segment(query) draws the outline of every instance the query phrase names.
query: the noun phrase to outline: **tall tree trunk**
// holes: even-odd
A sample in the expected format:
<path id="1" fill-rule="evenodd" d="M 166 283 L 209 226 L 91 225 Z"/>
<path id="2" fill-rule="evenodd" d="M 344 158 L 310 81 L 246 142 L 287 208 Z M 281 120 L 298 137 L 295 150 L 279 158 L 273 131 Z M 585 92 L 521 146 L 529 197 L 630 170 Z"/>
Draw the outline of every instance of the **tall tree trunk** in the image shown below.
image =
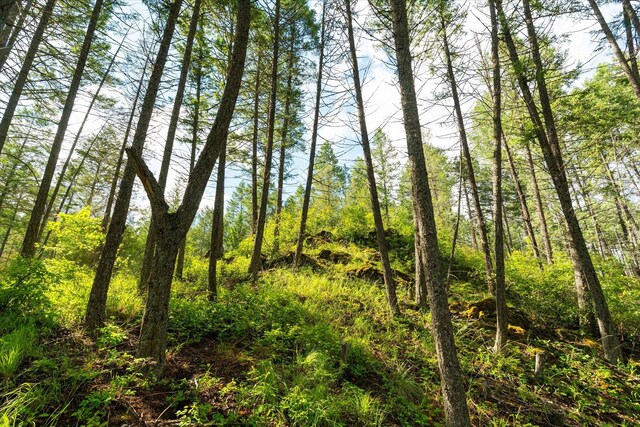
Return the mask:
<path id="1" fill-rule="evenodd" d="M 378 195 L 371 152 L 362 93 L 362 87 L 359 74 L 359 70 L 352 19 L 351 5 L 350 0 L 345 0 L 346 19 L 354 86 L 361 140 L 366 168 L 371 204 L 379 250 L 380 254 L 387 299 L 392 317 L 400 315 L 400 309 L 397 298 L 396 291 L 396 285 L 394 281 L 388 253 L 388 244 L 386 239 Z"/>
<path id="2" fill-rule="evenodd" d="M 40 241 L 42 233 L 49 219 L 61 186 L 64 181 L 65 176 L 73 155 L 75 154 L 75 150 L 85 125 L 92 111 L 94 105 L 98 97 L 116 59 L 126 39 L 128 32 L 123 38 L 103 75 L 96 91 L 92 98 L 71 146 L 68 154 L 63 165 L 53 191 L 49 198 L 43 217 L 42 222 L 39 228 L 39 234 L 36 239 Z"/>
<path id="3" fill-rule="evenodd" d="M 125 228 L 135 176 L 134 162 L 129 158 L 126 163 L 112 217 L 98 265 L 90 294 L 85 317 L 85 326 L 88 330 L 93 331 L 104 323 L 106 312 L 106 305 L 108 289 L 118 249 L 122 240 Z M 154 107 L 179 12 L 182 4 L 182 0 L 175 0 L 170 9 L 162 38 L 143 101 L 141 111 L 132 142 L 131 149 L 141 156 Z"/>
<path id="4" fill-rule="evenodd" d="M 515 188 L 520 207 L 521 214 L 527 236 L 533 253 L 536 259 L 540 259 L 540 253 L 531 220 L 529 209 L 527 203 L 525 194 L 519 179 L 517 170 L 506 138 L 503 133 L 503 140 L 505 151 L 507 155 L 510 171 Z"/>
<path id="5" fill-rule="evenodd" d="M 105 211 L 101 225 L 103 231 L 106 232 L 110 222 L 111 214 L 116 192 L 124 157 L 124 152 L 127 145 L 130 133 L 137 109 L 138 101 L 140 97 L 143 83 L 149 59 L 147 58 L 140 77 L 131 109 L 121 147 L 119 151 L 116 167 L 111 183 L 110 190 L 108 194 Z"/>
<path id="6" fill-rule="evenodd" d="M 2 118 L 0 121 L 0 154 L 7 139 L 9 129 L 23 90 L 43 36 L 53 12 L 57 0 L 48 0 L 41 12 L 41 16 L 27 51 L 21 68 L 16 78 L 12 92 L 6 104 Z"/>
<path id="7" fill-rule="evenodd" d="M 249 270 L 253 280 L 257 280 L 258 273 L 261 267 L 261 260 L 262 248 L 267 211 L 273 152 L 275 125 L 275 119 L 277 95 L 278 77 L 278 61 L 280 38 L 280 0 L 276 0 L 275 5 L 274 30 L 273 43 L 273 54 L 271 74 L 271 85 L 267 140 L 262 188 L 260 199 L 259 213 L 255 236 L 255 240 Z"/>
<path id="8" fill-rule="evenodd" d="M 26 19 L 29 15 L 33 2 L 32 0 L 27 0 L 27 1 L 23 8 L 18 19 L 14 24 L 14 27 L 5 43 L 0 47 L 0 70 L 2 70 L 16 42 L 18 37 L 23 30 L 24 24 Z"/>
<path id="9" fill-rule="evenodd" d="M 169 171 L 173 149 L 174 142 L 179 122 L 181 108 L 190 67 L 193 44 L 199 20 L 200 7 L 203 0 L 195 0 L 191 17 L 189 30 L 186 42 L 181 66 L 179 79 L 169 124 L 160 170 L 159 179 L 159 183 L 163 191 L 165 189 Z M 138 285 L 138 289 L 143 292 L 150 275 L 152 273 L 153 259 L 155 248 L 155 224 L 152 217 L 149 227 Z"/>
<path id="10" fill-rule="evenodd" d="M 409 164 L 411 169 L 413 201 L 417 225 L 416 229 L 420 242 L 420 253 L 425 273 L 432 316 L 431 321 L 441 379 L 445 417 L 448 427 L 465 427 L 470 425 L 462 372 L 458 360 L 449 309 L 447 291 L 439 255 L 435 219 L 426 170 L 417 100 L 414 83 L 406 6 L 406 0 L 391 0 L 391 9 L 396 59 L 407 143 Z"/>
<path id="11" fill-rule="evenodd" d="M 545 250 L 545 256 L 548 264 L 553 264 L 553 250 L 549 234 L 546 217 L 539 187 L 532 155 L 528 140 L 525 145 L 525 149 L 531 182 L 532 188 L 534 192 L 534 198 L 536 202 L 536 206 L 537 214 Z"/>
<path id="12" fill-rule="evenodd" d="M 612 252 L 611 251 L 605 239 L 601 228 L 598 221 L 598 216 L 593 208 L 593 206 L 585 188 L 585 183 L 582 176 L 577 168 L 573 168 L 575 178 L 569 182 L 573 193 L 581 196 L 586 210 L 590 219 L 593 224 L 599 251 L 601 257 L 605 257 Z M 576 201 L 579 211 L 581 208 L 579 200 L 576 196 Z M 578 191 L 575 188 L 574 183 L 577 185 Z"/>
<path id="13" fill-rule="evenodd" d="M 447 27 L 441 10 L 440 20 L 442 35 L 442 40 L 447 70 L 447 75 L 452 93 L 455 115 L 460 136 L 460 140 L 467 171 L 467 178 L 469 182 L 477 220 L 477 225 L 479 232 L 481 241 L 481 245 L 485 263 L 487 282 L 491 294 L 495 292 L 494 274 L 485 219 L 482 210 L 471 156 L 468 144 L 461 104 L 458 93 L 458 88 L 454 70 L 450 48 L 447 35 Z"/>
<path id="14" fill-rule="evenodd" d="M 467 209 L 467 213 L 469 220 L 472 242 L 473 247 L 476 251 L 480 249 L 477 241 L 477 234 L 475 226 L 475 221 L 471 207 L 470 201 L 468 193 L 468 189 L 466 183 L 466 179 L 464 179 L 465 182 L 463 186 L 463 191 L 465 199 L 465 204 Z"/>
<path id="15" fill-rule="evenodd" d="M 326 25 L 325 18 L 327 0 L 323 0 L 322 5 L 321 31 L 320 36 L 319 59 L 316 83 L 316 91 L 310 149 L 309 154 L 309 164 L 302 205 L 300 227 L 297 242 L 294 263 L 296 267 L 300 265 L 304 242 L 306 235 L 306 225 L 310 201 L 313 179 L 319 122 L 320 106 L 322 95 L 322 81 L 324 68 L 325 46 L 325 29 Z"/>
<path id="16" fill-rule="evenodd" d="M 507 316 L 504 255 L 503 210 L 502 179 L 502 139 L 503 135 L 502 124 L 502 96 L 498 30 L 499 26 L 494 3 L 489 1 L 491 25 L 492 79 L 492 85 L 490 89 L 492 93 L 493 139 L 494 139 L 493 162 L 494 232 L 495 276 L 496 316 L 497 320 L 496 335 L 494 346 L 494 351 L 500 353 L 506 342 L 508 321 Z"/>
<path id="17" fill-rule="evenodd" d="M 253 126 L 252 145 L 252 172 L 251 176 L 252 180 L 252 191 L 251 195 L 252 205 L 252 210 L 251 233 L 255 235 L 257 227 L 259 206 L 258 205 L 258 148 L 259 118 L 260 112 L 259 110 L 261 74 L 261 57 L 259 54 L 256 65 L 256 71 L 254 97 Z"/>
<path id="18" fill-rule="evenodd" d="M 92 43 L 102 8 L 103 0 L 96 0 L 88 26 L 78 60 L 73 75 L 62 113 L 51 148 L 49 156 L 26 231 L 21 252 L 22 256 L 29 258 L 34 256 L 36 243 L 40 234 L 48 196 L 59 155 L 73 109 L 84 71 L 89 55 Z"/>
<path id="19" fill-rule="evenodd" d="M 640 98 L 640 80 L 634 73 L 617 41 L 615 36 L 605 19 L 598 5 L 596 0 L 588 0 L 594 15 L 596 18 L 618 61 L 620 66 L 627 78 L 637 97 Z"/>
<path id="20" fill-rule="evenodd" d="M 155 218 L 157 227 L 156 255 L 154 261 L 154 272 L 148 284 L 148 296 L 142 322 L 138 355 L 154 361 L 156 374 L 162 375 L 166 366 L 165 352 L 167 343 L 168 309 L 174 268 L 180 242 L 185 238 L 196 215 L 215 163 L 226 140 L 242 81 L 248 41 L 250 20 L 250 0 L 239 0 L 237 6 L 237 22 L 230 64 L 227 73 L 227 81 L 219 105 L 217 114 L 204 146 L 189 178 L 181 204 L 175 213 L 169 213 L 162 189 L 144 162 L 139 152 L 131 149 L 127 151 L 129 158 L 134 164 L 138 176 L 142 182 L 151 203 L 152 214 Z"/>
<path id="21" fill-rule="evenodd" d="M 280 224 L 283 200 L 283 191 L 286 160 L 286 151 L 288 143 L 288 136 L 290 117 L 290 113 L 292 98 L 292 89 L 293 71 L 295 54 L 296 28 L 294 23 L 291 27 L 291 44 L 288 57 L 287 72 L 287 79 L 285 97 L 284 115 L 281 139 L 277 189 L 275 227 L 274 230 L 274 252 L 279 253 L 279 244 Z"/>
<path id="22" fill-rule="evenodd" d="M 638 70 L 638 66 L 633 31 L 631 21 L 631 16 L 627 13 L 627 9 L 623 4 L 623 24 L 625 29 L 626 41 L 629 59 L 628 58 L 629 65 L 634 76 L 636 80 L 640 82 L 640 74 Z"/>
<path id="23" fill-rule="evenodd" d="M 622 354 L 616 334 L 616 330 L 603 292 L 573 207 L 561 152 L 550 100 L 546 86 L 545 74 L 541 58 L 528 0 L 523 0 L 523 6 L 533 61 L 536 69 L 536 80 L 541 109 L 544 120 L 544 124 L 540 117 L 526 77 L 523 73 L 522 65 L 503 10 L 501 0 L 496 0 L 505 39 L 513 67 L 517 75 L 518 82 L 536 132 L 537 138 L 539 142 L 557 194 L 570 237 L 570 241 L 576 253 L 575 261 L 585 280 L 592 298 L 599 327 L 605 356 L 610 362 L 615 363 L 623 361 Z"/>
<path id="24" fill-rule="evenodd" d="M 210 240 L 211 244 L 208 275 L 208 297 L 210 301 L 214 301 L 217 297 L 217 262 L 222 256 L 224 224 L 224 191 L 225 179 L 226 157 L 226 148 L 227 142 L 225 141 L 220 153 L 218 164 L 218 169 L 216 185 L 216 191 L 212 221 L 211 238 Z"/>

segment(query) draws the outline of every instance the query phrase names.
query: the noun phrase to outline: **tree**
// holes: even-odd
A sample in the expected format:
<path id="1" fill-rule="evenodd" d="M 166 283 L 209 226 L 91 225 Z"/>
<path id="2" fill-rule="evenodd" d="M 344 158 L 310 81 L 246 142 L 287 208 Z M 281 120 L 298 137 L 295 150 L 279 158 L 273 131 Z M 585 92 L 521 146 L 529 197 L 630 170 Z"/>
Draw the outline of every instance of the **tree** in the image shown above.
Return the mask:
<path id="1" fill-rule="evenodd" d="M 389 137 L 379 127 L 375 132 L 372 141 L 372 157 L 374 164 L 378 185 L 378 192 L 380 195 L 380 200 L 381 208 L 384 213 L 385 222 L 387 227 L 391 227 L 390 210 L 395 193 L 395 187 L 400 175 L 400 163 L 397 159 L 398 153 Z"/>
<path id="2" fill-rule="evenodd" d="M 84 324 L 86 329 L 93 332 L 104 323 L 107 297 L 109 285 L 118 249 L 122 240 L 126 224 L 135 177 L 135 171 L 133 161 L 129 156 L 125 167 L 114 209 L 92 286 L 86 311 Z M 183 0 L 175 0 L 171 5 L 154 65 L 144 97 L 138 122 L 130 150 L 134 150 L 140 155 L 144 146 L 160 84 L 176 24 Z"/>
<path id="3" fill-rule="evenodd" d="M 591 295 L 601 336 L 605 356 L 612 364 L 623 360 L 613 321 L 603 292 L 581 230 L 572 202 L 567 178 L 563 168 L 564 164 L 562 156 L 552 108 L 547 89 L 545 75 L 530 7 L 528 0 L 523 1 L 528 37 L 536 71 L 535 75 L 542 118 L 531 92 L 510 28 L 500 0 L 494 0 L 511 63 L 517 76 L 519 86 L 536 133 L 537 140 L 541 148 L 560 203 L 575 255 L 573 260 L 586 282 Z"/>
<path id="4" fill-rule="evenodd" d="M 387 299 L 392 316 L 396 316 L 400 315 L 400 310 L 396 293 L 396 286 L 393 276 L 389 259 L 388 248 L 380 206 L 370 145 L 366 120 L 366 115 L 362 93 L 362 86 L 360 80 L 360 68 L 359 70 L 353 27 L 353 23 L 350 0 L 345 0 L 345 8 L 348 37 L 353 80 L 359 122 L 361 143 L 363 150 L 372 211 L 373 215 L 376 234 L 380 254 Z"/>
<path id="5" fill-rule="evenodd" d="M 425 274 L 432 314 L 432 327 L 441 379 L 441 388 L 443 395 L 446 421 L 448 426 L 469 426 L 470 423 L 461 368 L 458 361 L 448 304 L 447 291 L 440 262 L 434 214 L 422 145 L 422 139 L 413 74 L 406 7 L 406 2 L 402 0 L 391 0 L 391 13 L 394 44 L 409 159 L 412 177 L 412 191 L 414 203 L 414 213 L 416 220 L 416 234 L 420 242 L 419 254 Z"/>
<path id="6" fill-rule="evenodd" d="M 148 284 L 148 295 L 142 322 L 138 352 L 140 357 L 151 358 L 156 364 L 154 371 L 161 376 L 166 365 L 165 352 L 167 335 L 169 301 L 174 268 L 180 245 L 187 233 L 195 217 L 215 163 L 224 145 L 242 81 L 250 26 L 250 0 L 238 0 L 235 39 L 227 74 L 227 81 L 220 102 L 215 120 L 199 158 L 189 178 L 182 201 L 175 212 L 170 213 L 164 197 L 164 191 L 148 168 L 138 151 L 130 149 L 127 152 L 135 166 L 136 172 L 143 185 L 151 203 L 152 215 L 157 225 L 156 255 L 154 262 L 154 273 Z"/>
<path id="7" fill-rule="evenodd" d="M 64 139 L 80 85 L 100 16 L 104 0 L 96 0 L 74 72 L 54 139 L 51 148 L 48 161 L 45 169 L 24 238 L 21 254 L 25 257 L 33 257 L 35 253 L 35 246 L 39 237 L 46 206 L 49 191 L 62 145 Z"/>
<path id="8" fill-rule="evenodd" d="M 256 228 L 255 239 L 249 271 L 255 281 L 256 280 L 261 264 L 262 247 L 266 220 L 273 151 L 275 126 L 277 89 L 278 81 L 278 59 L 280 43 L 280 14 L 281 0 L 275 0 L 274 32 L 273 41 L 273 54 L 271 68 L 271 85 L 266 149 L 262 188 L 259 210 L 258 220 Z"/>

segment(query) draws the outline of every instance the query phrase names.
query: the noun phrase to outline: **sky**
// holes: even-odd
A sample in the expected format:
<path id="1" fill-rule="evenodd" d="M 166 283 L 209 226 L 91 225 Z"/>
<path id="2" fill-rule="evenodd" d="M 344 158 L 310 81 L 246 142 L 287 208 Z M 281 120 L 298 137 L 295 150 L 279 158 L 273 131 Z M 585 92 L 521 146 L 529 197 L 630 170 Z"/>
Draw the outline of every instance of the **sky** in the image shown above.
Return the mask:
<path id="1" fill-rule="evenodd" d="M 361 75 L 365 75 L 363 91 L 368 129 L 372 135 L 379 127 L 390 137 L 403 159 L 406 150 L 399 95 L 394 71 L 387 63 L 386 53 L 379 48 L 377 43 L 357 28 L 367 26 L 371 18 L 367 1 L 360 0 L 355 7 L 357 41 Z M 416 70 L 416 84 L 420 101 L 421 123 L 430 143 L 446 150 L 451 156 L 458 153 L 457 131 L 449 107 L 436 104 L 430 100 L 438 84 L 424 68 Z M 610 60 L 610 51 L 605 49 L 596 54 L 596 41 L 590 31 L 596 29 L 597 23 L 591 19 L 578 21 L 568 16 L 555 20 L 552 30 L 555 34 L 568 37 L 562 46 L 568 53 L 568 62 L 571 67 L 583 64 L 583 73 L 575 84 L 579 84 L 591 75 L 598 63 Z M 342 162 L 348 166 L 352 166 L 354 159 L 362 154 L 358 139 L 354 131 L 355 125 L 353 108 L 349 108 L 338 116 L 345 122 L 351 120 L 352 124 L 321 126 L 319 134 L 321 139 L 331 141 Z M 151 125 L 152 130 L 146 144 L 146 153 L 151 154 L 149 161 L 150 168 L 157 173 L 171 105 L 169 101 Z M 483 24 L 486 20 L 485 12 L 475 7 L 478 0 L 471 0 L 465 31 L 467 35 L 461 44 L 468 48 L 476 36 L 485 44 L 487 38 Z M 294 193 L 299 185 L 305 181 L 308 164 L 308 152 L 296 152 L 294 156 L 292 175 L 285 188 L 285 198 Z M 235 188 L 244 177 L 231 165 L 225 185 L 225 198 L 228 202 Z M 311 126 L 315 82 L 311 81 L 306 86 L 306 114 L 309 130 Z M 184 166 L 173 162 L 168 181 L 167 194 L 171 194 L 171 188 L 179 183 L 179 178 L 184 172 Z M 143 216 L 139 213 L 149 205 L 138 183 L 133 203 L 139 209 L 132 214 L 137 220 Z M 214 201 L 215 171 L 210 184 L 200 207 L 212 206 Z M 81 106 L 72 118 L 72 128 L 68 135 L 72 135 L 84 114 Z M 617 12 L 616 5 L 603 6 L 605 17 L 610 20 Z M 88 134 L 99 129 L 103 123 L 90 122 L 83 133 Z M 131 5 L 144 16 L 148 16 L 143 5 L 137 0 Z M 342 66 L 348 79 L 345 84 L 352 86 L 348 63 Z M 141 33 L 131 32 L 129 44 L 138 42 Z M 473 100 L 468 100 L 463 107 L 468 111 L 473 105 Z M 86 99 L 79 102 L 80 106 L 89 104 Z M 304 138 L 310 142 L 310 131 Z"/>

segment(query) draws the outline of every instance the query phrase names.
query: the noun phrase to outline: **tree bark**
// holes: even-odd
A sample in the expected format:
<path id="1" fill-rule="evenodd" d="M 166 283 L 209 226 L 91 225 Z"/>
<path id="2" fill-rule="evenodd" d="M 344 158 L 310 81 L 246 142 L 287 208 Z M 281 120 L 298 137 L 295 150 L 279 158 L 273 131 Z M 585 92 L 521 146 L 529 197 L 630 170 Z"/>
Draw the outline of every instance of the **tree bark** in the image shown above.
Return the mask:
<path id="1" fill-rule="evenodd" d="M 494 231 L 495 277 L 496 315 L 497 320 L 496 327 L 496 336 L 493 350 L 497 353 L 501 352 L 507 340 L 507 329 L 508 323 L 507 314 L 505 280 L 504 247 L 503 216 L 502 173 L 502 139 L 503 135 L 502 124 L 502 98 L 500 61 L 498 33 L 499 26 L 494 3 L 489 1 L 491 25 L 492 79 L 493 138 L 494 140 L 493 161 Z"/>
<path id="2" fill-rule="evenodd" d="M 612 363 L 623 362 L 622 354 L 616 334 L 616 330 L 603 292 L 589 253 L 575 212 L 573 207 L 559 142 L 549 96 L 546 87 L 545 75 L 540 54 L 528 0 L 523 1 L 527 29 L 533 61 L 536 69 L 536 80 L 541 109 L 545 124 L 539 116 L 538 110 L 524 74 L 521 62 L 504 13 L 500 0 L 495 0 L 510 58 L 516 72 L 519 85 L 531 118 L 548 168 L 557 194 L 570 237 L 570 241 L 576 253 L 576 266 L 581 272 L 587 284 L 593 302 L 600 331 L 605 357 Z"/>
<path id="3" fill-rule="evenodd" d="M 304 242 L 306 235 L 306 225 L 310 201 L 313 179 L 319 122 L 320 106 L 322 95 L 322 82 L 324 67 L 325 45 L 325 30 L 326 24 L 325 20 L 326 6 L 326 0 L 323 0 L 322 5 L 321 31 L 320 35 L 319 58 L 318 69 L 316 83 L 316 91 L 310 150 L 309 159 L 309 164 L 302 205 L 300 227 L 297 242 L 294 263 L 297 268 L 300 264 Z"/>
<path id="4" fill-rule="evenodd" d="M 222 257 L 224 222 L 224 191 L 225 179 L 226 157 L 226 140 L 219 154 L 217 179 L 216 184 L 216 191 L 212 221 L 211 238 L 210 240 L 211 244 L 208 275 L 208 297 L 210 301 L 215 301 L 217 297 L 217 261 Z"/>
<path id="5" fill-rule="evenodd" d="M 295 47 L 295 42 L 296 36 L 295 32 L 296 28 L 294 23 L 291 27 L 291 44 L 288 57 L 287 74 L 287 81 L 286 85 L 284 113 L 281 140 L 277 190 L 276 203 L 276 212 L 274 234 L 274 251 L 277 255 L 279 251 L 280 218 L 282 210 L 283 198 L 283 191 L 286 161 L 286 151 L 288 143 L 288 136 L 290 117 L 290 113 L 292 98 L 292 88 Z"/>
<path id="6" fill-rule="evenodd" d="M 275 114 L 277 97 L 278 75 L 278 61 L 280 38 L 280 0 L 276 0 L 275 5 L 274 31 L 273 42 L 273 54 L 271 74 L 271 85 L 267 140 L 263 178 L 262 189 L 260 197 L 260 202 L 258 220 L 256 228 L 255 239 L 249 270 L 253 280 L 257 280 L 258 273 L 261 267 L 261 258 L 267 210 L 273 152 L 275 125 Z"/>
<path id="7" fill-rule="evenodd" d="M 494 273 L 489 244 L 486 225 L 481 205 L 471 156 L 469 148 L 462 109 L 458 93 L 458 89 L 447 34 L 447 28 L 442 10 L 440 20 L 443 47 L 447 69 L 447 75 L 452 93 L 455 115 L 460 136 L 460 142 L 462 146 L 463 156 L 465 160 L 467 172 L 467 178 L 469 182 L 477 220 L 477 226 L 480 236 L 482 250 L 484 257 L 488 287 L 491 293 L 495 293 Z"/>
<path id="8" fill-rule="evenodd" d="M 23 63 L 15 82 L 12 92 L 7 102 L 0 124 L 0 154 L 7 139 L 9 129 L 23 90 L 43 36 L 53 12 L 57 0 L 48 0 L 41 12 L 41 16 L 35 31 L 33 35 Z"/>
<path id="9" fill-rule="evenodd" d="M 106 314 L 106 306 L 108 289 L 117 253 L 124 233 L 135 177 L 135 171 L 133 162 L 130 157 L 126 163 L 112 217 L 92 286 L 85 316 L 85 326 L 90 332 L 103 325 Z M 131 147 L 137 154 L 141 155 L 149 126 L 160 84 L 181 6 L 183 0 L 175 0 L 171 6 L 162 38 L 143 101 L 139 118 Z"/>
<path id="10" fill-rule="evenodd" d="M 96 0 L 88 26 L 78 60 L 73 75 L 62 113 L 51 148 L 46 166 L 31 214 L 24 238 L 21 252 L 22 256 L 29 258 L 34 256 L 36 244 L 40 235 L 49 192 L 59 155 L 73 109 L 84 71 L 89 55 L 95 32 L 103 5 L 103 0 Z"/>
<path id="11" fill-rule="evenodd" d="M 258 212 L 259 208 L 258 203 L 258 142 L 259 120 L 260 83 L 261 69 L 261 56 L 258 56 L 256 67 L 256 72 L 254 96 L 253 128 L 252 143 L 252 191 L 251 195 L 252 205 L 252 214 L 251 231 L 255 236 L 258 220 Z"/>
<path id="12" fill-rule="evenodd" d="M 16 3 L 16 0 L 0 0 L 0 33 L 4 31 L 11 12 L 14 7 Z"/>
<path id="13" fill-rule="evenodd" d="M 180 113 L 190 67 L 194 39 L 198 25 L 200 9 L 202 0 L 195 0 L 188 33 L 185 45 L 185 49 L 182 60 L 178 84 L 169 123 L 167 136 L 164 148 L 159 177 L 158 181 L 163 191 L 165 189 L 169 171 L 175 137 L 179 123 Z M 138 285 L 138 289 L 143 293 L 152 270 L 155 247 L 155 224 L 152 217 L 150 222 L 146 240 L 142 265 Z"/>
<path id="14" fill-rule="evenodd" d="M 360 131 L 360 135 L 366 168 L 371 204 L 379 250 L 380 254 L 387 299 L 392 316 L 400 316 L 400 310 L 396 293 L 396 285 L 394 280 L 389 258 L 388 248 L 380 206 L 377 189 L 366 121 L 366 115 L 362 93 L 353 26 L 350 0 L 345 0 L 345 6 L 347 30 L 348 36 L 353 79 Z"/>
<path id="15" fill-rule="evenodd" d="M 416 217 L 416 232 L 419 236 L 420 244 L 420 253 L 423 263 L 432 315 L 432 328 L 441 379 L 445 417 L 448 427 L 465 427 L 470 425 L 462 371 L 458 361 L 448 303 L 447 291 L 439 255 L 435 221 L 423 148 L 417 100 L 414 83 L 406 6 L 406 0 L 391 0 L 391 11 L 395 51 L 408 152 L 408 159 L 411 171 L 413 200 Z"/>

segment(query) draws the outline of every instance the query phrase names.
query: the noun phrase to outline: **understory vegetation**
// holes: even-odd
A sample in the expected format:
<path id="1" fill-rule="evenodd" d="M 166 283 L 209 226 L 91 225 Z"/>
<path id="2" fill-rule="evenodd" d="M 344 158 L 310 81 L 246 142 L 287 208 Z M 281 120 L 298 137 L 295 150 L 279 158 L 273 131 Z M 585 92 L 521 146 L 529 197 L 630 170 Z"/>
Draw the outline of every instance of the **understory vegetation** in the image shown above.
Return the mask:
<path id="1" fill-rule="evenodd" d="M 91 270 L 74 261 L 14 261 L 2 276 L 0 329 L 1 425 L 273 425 L 318 426 L 442 425 L 444 421 L 440 400 L 438 368 L 430 326 L 430 311 L 420 311 L 407 296 L 410 284 L 401 280 L 410 272 L 401 260 L 410 243 L 397 236 L 392 251 L 404 316 L 392 319 L 386 306 L 377 251 L 365 245 L 332 241 L 328 232 L 316 236 L 301 268 L 294 269 L 286 255 L 267 260 L 268 268 L 255 285 L 247 280 L 248 257 L 231 252 L 219 265 L 222 284 L 217 301 L 209 302 L 206 295 L 206 258 L 189 258 L 183 280 L 175 283 L 170 310 L 168 364 L 166 376 L 158 380 L 146 374 L 146 361 L 135 356 L 143 305 L 134 278 L 124 269 L 114 277 L 108 301 L 108 322 L 93 339 L 82 330 L 81 321 L 91 283 Z M 510 342 L 500 355 L 491 350 L 495 329 L 495 303 L 485 288 L 481 254 L 468 247 L 461 247 L 453 262 L 450 304 L 461 363 L 465 376 L 472 422 L 477 425 L 513 425 L 630 426 L 640 424 L 640 319 L 637 302 L 640 298 L 640 285 L 606 262 L 599 263 L 603 282 L 629 364 L 616 366 L 604 361 L 598 339 L 579 331 L 571 264 L 564 258 L 540 270 L 528 255 L 516 252 L 507 261 Z M 537 353 L 544 358 L 544 372 L 536 374 L 534 368 Z"/>

